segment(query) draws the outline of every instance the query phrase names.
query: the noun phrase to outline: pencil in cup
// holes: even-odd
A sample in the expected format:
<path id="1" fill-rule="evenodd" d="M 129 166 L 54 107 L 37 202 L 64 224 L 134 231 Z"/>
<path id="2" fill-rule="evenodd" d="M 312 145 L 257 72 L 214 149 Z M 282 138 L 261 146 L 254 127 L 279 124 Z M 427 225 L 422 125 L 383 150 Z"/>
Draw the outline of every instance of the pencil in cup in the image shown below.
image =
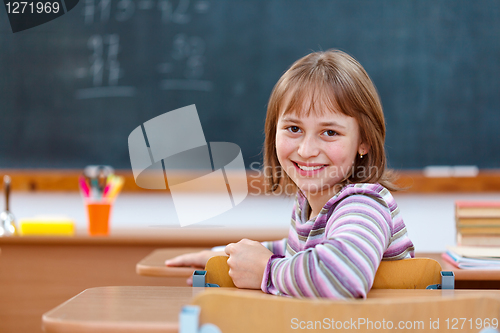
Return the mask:
<path id="1" fill-rule="evenodd" d="M 114 201 L 119 193 L 123 187 L 124 183 L 124 178 L 120 176 L 113 175 L 109 175 L 103 182 L 96 178 L 91 178 L 81 175 L 79 178 L 79 183 L 80 191 L 82 195 L 85 199 L 93 199 L 94 201 L 105 200 L 110 201 Z"/>
<path id="2" fill-rule="evenodd" d="M 111 213 L 113 204 L 124 183 L 123 177 L 113 175 L 109 175 L 105 180 L 105 182 L 94 179 L 89 179 L 83 175 L 79 179 L 80 190 L 84 198 L 84 202 L 86 210 L 88 223 L 88 231 L 91 236 L 104 236 L 109 235 L 109 228 L 111 217 Z"/>

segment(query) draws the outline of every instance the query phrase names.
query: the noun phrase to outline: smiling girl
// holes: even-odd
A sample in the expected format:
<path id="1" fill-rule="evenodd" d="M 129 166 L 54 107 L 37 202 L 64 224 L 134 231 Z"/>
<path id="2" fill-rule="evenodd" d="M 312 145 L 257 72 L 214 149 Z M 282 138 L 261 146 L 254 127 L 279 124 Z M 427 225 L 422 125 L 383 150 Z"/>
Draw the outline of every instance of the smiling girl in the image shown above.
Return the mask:
<path id="1" fill-rule="evenodd" d="M 224 253 L 228 256 L 229 273 L 237 287 L 261 289 L 267 293 L 300 297 L 364 298 L 372 286 L 377 268 L 382 260 L 394 260 L 413 257 L 414 247 L 408 236 L 398 207 L 389 191 L 395 189 L 392 175 L 386 168 L 386 159 L 384 147 L 385 125 L 381 104 L 374 85 L 361 65 L 353 58 L 341 51 L 329 51 L 312 53 L 298 60 L 283 75 L 273 89 L 268 106 L 265 129 L 264 158 L 264 171 L 269 191 L 279 193 L 292 191 L 296 196 L 288 238 L 278 241 L 261 243 L 245 239 L 227 246 Z M 209 257 L 222 253 L 204 251 L 175 258 L 165 264 L 172 266 L 204 266 Z"/>

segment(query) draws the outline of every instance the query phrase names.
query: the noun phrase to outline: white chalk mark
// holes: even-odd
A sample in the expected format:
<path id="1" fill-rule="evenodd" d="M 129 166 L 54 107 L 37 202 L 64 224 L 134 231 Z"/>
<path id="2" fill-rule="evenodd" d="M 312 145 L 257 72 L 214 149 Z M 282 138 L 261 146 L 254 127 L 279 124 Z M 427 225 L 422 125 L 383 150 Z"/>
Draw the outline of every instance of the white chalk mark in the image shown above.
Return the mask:
<path id="1" fill-rule="evenodd" d="M 189 90 L 206 91 L 208 92 L 213 90 L 214 86 L 211 81 L 201 80 L 185 80 L 167 79 L 160 82 L 160 88 L 164 90 Z"/>
<path id="2" fill-rule="evenodd" d="M 110 86 L 106 87 L 99 87 L 80 89 L 76 90 L 76 99 L 90 99 L 94 98 L 115 97 L 133 97 L 136 93 L 136 88 L 132 86 Z"/>

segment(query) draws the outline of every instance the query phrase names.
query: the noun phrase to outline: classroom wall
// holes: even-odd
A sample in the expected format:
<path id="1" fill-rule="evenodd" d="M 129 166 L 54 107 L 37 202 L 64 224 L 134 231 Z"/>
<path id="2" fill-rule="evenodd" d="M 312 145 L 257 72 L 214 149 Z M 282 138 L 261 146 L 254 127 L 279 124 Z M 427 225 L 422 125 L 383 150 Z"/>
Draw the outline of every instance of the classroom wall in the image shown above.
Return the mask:
<path id="1" fill-rule="evenodd" d="M 130 169 L 127 139 L 132 130 L 149 119 L 187 105 L 196 104 L 206 140 L 234 142 L 241 147 L 247 167 L 260 160 L 267 99 L 275 82 L 292 62 L 313 50 L 342 49 L 356 57 L 365 67 L 379 90 L 387 119 L 387 147 L 390 166 L 399 169 L 416 169 L 431 165 L 476 165 L 482 168 L 499 168 L 500 155 L 494 153 L 500 142 L 496 125 L 500 122 L 500 7 L 498 1 L 434 0 L 335 1 L 259 0 L 220 1 L 196 0 L 82 0 L 70 12 L 46 24 L 13 34 L 4 7 L 0 14 L 0 168 L 81 168 L 89 164 L 109 164 L 121 169 Z"/>

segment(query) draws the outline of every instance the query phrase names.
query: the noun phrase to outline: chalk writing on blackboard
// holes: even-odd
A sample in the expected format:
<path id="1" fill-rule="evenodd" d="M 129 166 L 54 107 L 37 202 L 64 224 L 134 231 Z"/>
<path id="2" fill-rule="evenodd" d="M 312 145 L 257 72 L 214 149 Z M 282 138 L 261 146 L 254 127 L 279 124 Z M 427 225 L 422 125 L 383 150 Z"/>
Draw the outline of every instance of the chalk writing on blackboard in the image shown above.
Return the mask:
<path id="1" fill-rule="evenodd" d="M 136 89 L 132 86 L 119 86 L 118 81 L 122 75 L 122 71 L 118 60 L 119 46 L 119 34 L 109 34 L 105 35 L 95 34 L 90 37 L 87 44 L 92 53 L 90 60 L 91 64 L 86 76 L 91 76 L 93 87 L 91 88 L 80 89 L 76 91 L 76 99 L 84 99 L 106 97 L 130 97 L 135 95 Z M 84 69 L 79 72 L 85 72 Z"/>
<path id="2" fill-rule="evenodd" d="M 176 2 L 169 0 L 141 0 L 137 1 L 129 0 L 120 0 L 116 1 L 108 0 L 85 0 L 84 3 L 83 15 L 85 24 L 90 25 L 96 23 L 106 23 L 110 21 L 124 22 L 132 18 L 137 10 L 158 10 L 162 23 L 189 24 L 193 19 L 193 14 L 203 14 L 207 12 L 210 6 L 208 1 L 204 0 L 195 1 L 187 0 L 180 0 Z"/>
<path id="3" fill-rule="evenodd" d="M 204 15 L 209 11 L 210 5 L 207 0 L 180 0 L 176 1 L 166 0 L 84 0 L 83 16 L 85 25 L 104 24 L 111 22 L 123 22 L 133 19 L 136 12 L 140 10 L 150 10 L 159 12 L 158 19 L 164 24 L 173 24 L 174 29 L 181 31 L 192 22 L 195 15 Z M 156 66 L 157 71 L 161 77 L 157 87 L 161 90 L 181 90 L 205 92 L 211 92 L 214 88 L 214 83 L 204 77 L 205 69 L 207 60 L 205 55 L 207 46 L 204 38 L 199 35 L 190 35 L 180 32 L 175 35 L 165 51 L 164 61 Z M 117 32 L 107 34 L 93 34 L 88 40 L 87 46 L 91 53 L 89 59 L 89 67 L 75 69 L 75 76 L 79 79 L 87 79 L 93 86 L 76 90 L 76 99 L 84 99 L 111 97 L 132 97 L 136 95 L 136 88 L 132 86 L 120 86 L 119 81 L 125 77 L 125 70 L 119 65 L 120 37 Z M 148 65 L 137 63 L 138 68 Z M 125 39 L 123 43 L 134 42 Z"/>
<path id="4" fill-rule="evenodd" d="M 160 89 L 167 90 L 187 90 L 212 91 L 214 87 L 213 82 L 202 79 L 204 71 L 206 59 L 204 55 L 206 47 L 205 41 L 200 36 L 188 36 L 182 33 L 176 35 L 173 40 L 172 49 L 170 56 L 171 62 L 162 63 L 158 67 L 159 74 L 169 74 L 180 68 L 182 71 L 181 78 L 171 78 L 165 79 L 160 82 Z"/>

